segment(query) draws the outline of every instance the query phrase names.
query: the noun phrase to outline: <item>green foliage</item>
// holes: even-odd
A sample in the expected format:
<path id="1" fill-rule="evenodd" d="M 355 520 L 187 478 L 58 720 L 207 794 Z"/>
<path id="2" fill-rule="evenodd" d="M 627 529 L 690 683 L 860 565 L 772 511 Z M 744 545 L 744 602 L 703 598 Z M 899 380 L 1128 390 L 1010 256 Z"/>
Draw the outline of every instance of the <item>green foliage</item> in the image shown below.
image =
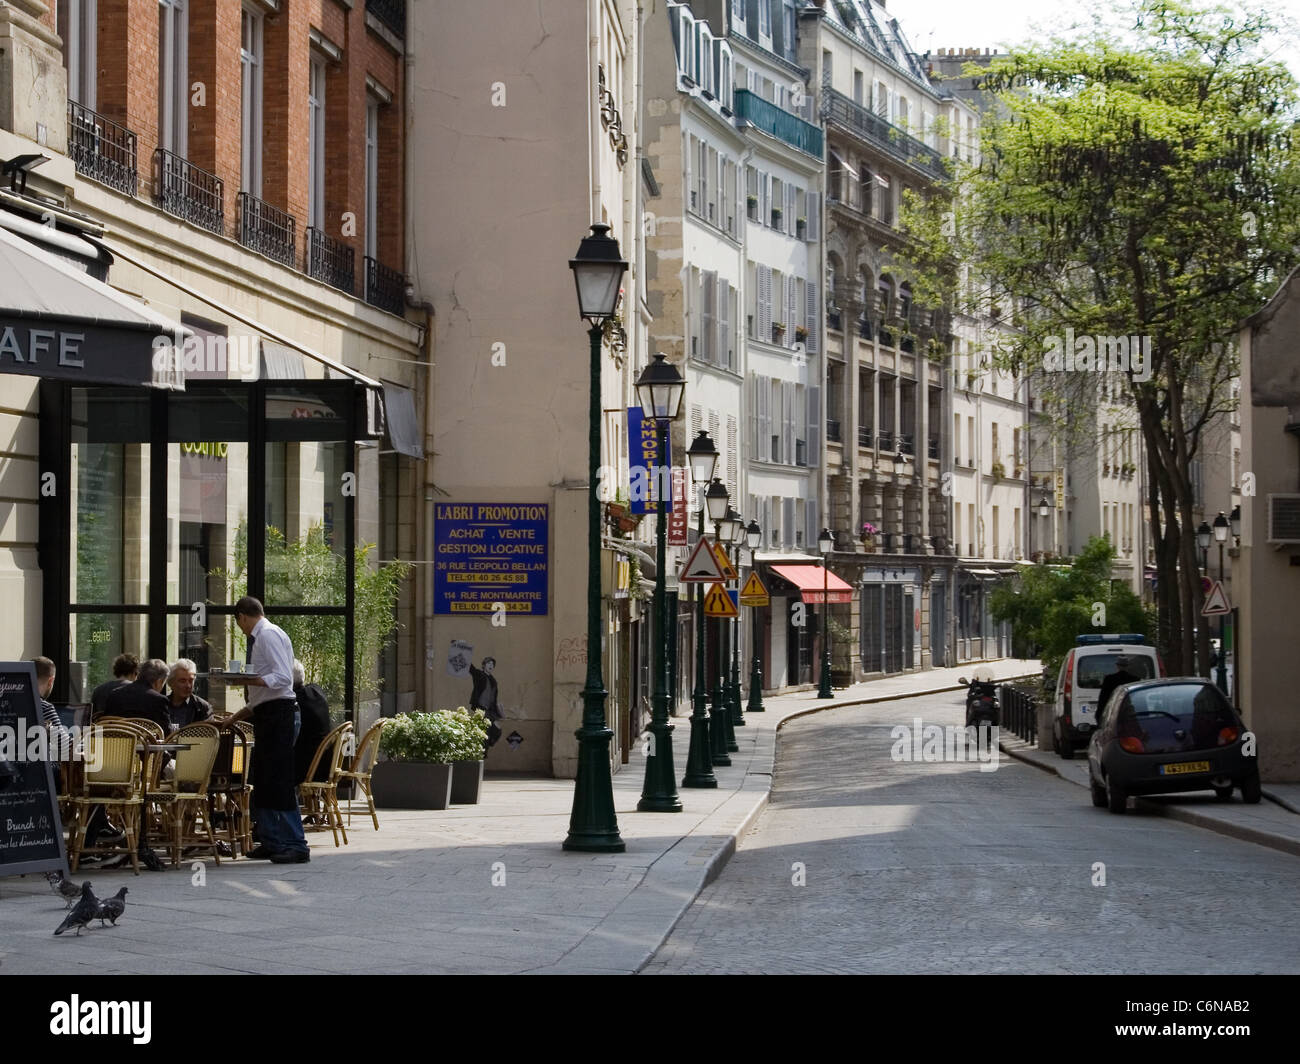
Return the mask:
<path id="1" fill-rule="evenodd" d="M 312 524 L 303 540 L 290 543 L 279 529 L 267 527 L 265 576 L 266 592 L 264 605 L 271 620 L 287 633 L 309 681 L 320 685 L 332 706 L 344 703 L 346 654 L 344 618 L 276 614 L 276 606 L 343 606 L 346 601 L 346 559 L 327 544 L 322 524 Z M 375 568 L 368 563 L 374 544 L 363 544 L 355 548 L 354 701 L 379 681 L 374 678 L 376 662 L 398 628 L 393 617 L 403 581 L 411 567 L 402 561 Z M 225 584 L 227 601 L 232 603 L 247 593 L 248 524 L 242 520 L 235 535 L 233 568 L 212 573 Z M 231 619 L 231 637 L 243 637 Z"/>
<path id="2" fill-rule="evenodd" d="M 999 585 L 990 596 L 990 612 L 995 621 L 1010 621 L 1018 638 L 1038 647 L 1044 666 L 1054 673 L 1079 634 L 1094 632 L 1134 632 L 1151 638 L 1154 630 L 1150 613 L 1137 595 L 1126 585 L 1110 578 L 1115 551 L 1109 540 L 1094 536 L 1069 567 L 1038 565 L 1024 569 L 1015 583 Z M 1094 624 L 1098 603 L 1104 608 L 1104 624 Z"/>
<path id="3" fill-rule="evenodd" d="M 380 750 L 392 760 L 397 761 L 443 763 L 483 760 L 489 725 L 482 710 L 469 713 L 463 706 L 453 711 L 423 712 L 400 714 L 381 733 Z"/>
<path id="4" fill-rule="evenodd" d="M 827 632 L 831 645 L 833 666 L 842 669 L 851 668 L 852 662 L 853 632 L 851 628 L 838 621 L 833 617 L 828 617 L 826 622 Z"/>

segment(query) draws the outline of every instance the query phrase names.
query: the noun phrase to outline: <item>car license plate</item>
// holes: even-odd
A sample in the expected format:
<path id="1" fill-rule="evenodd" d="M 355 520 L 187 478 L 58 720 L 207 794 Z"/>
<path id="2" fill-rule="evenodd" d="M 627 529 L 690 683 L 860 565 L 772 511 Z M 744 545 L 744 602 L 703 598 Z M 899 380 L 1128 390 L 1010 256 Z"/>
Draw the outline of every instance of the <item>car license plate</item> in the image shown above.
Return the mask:
<path id="1" fill-rule="evenodd" d="M 1210 763 L 1206 761 L 1197 761 L 1160 765 L 1160 774 L 1169 775 L 1206 772 L 1210 771 Z"/>

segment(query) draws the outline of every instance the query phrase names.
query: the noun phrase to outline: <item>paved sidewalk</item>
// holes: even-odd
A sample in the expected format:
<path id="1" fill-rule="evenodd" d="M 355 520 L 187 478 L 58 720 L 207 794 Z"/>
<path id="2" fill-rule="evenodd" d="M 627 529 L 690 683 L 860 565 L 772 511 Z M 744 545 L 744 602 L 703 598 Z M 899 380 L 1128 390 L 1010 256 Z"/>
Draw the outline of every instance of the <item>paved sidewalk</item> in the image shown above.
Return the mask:
<path id="1" fill-rule="evenodd" d="M 717 790 L 679 789 L 684 811 L 677 814 L 636 813 L 645 767 L 638 751 L 614 777 L 614 795 L 625 854 L 576 854 L 562 851 L 572 802 L 572 780 L 488 778 L 481 804 L 436 812 L 380 812 L 381 831 L 355 817 L 349 845 L 335 849 L 329 834 L 312 834 L 312 863 L 289 867 L 244 860 L 189 865 L 160 874 L 85 869 L 74 878 L 91 881 L 100 898 L 128 886 L 127 912 L 117 928 L 94 924 L 79 936 L 52 936 L 65 908 L 40 876 L 0 878 L 0 974 L 395 973 L 632 973 L 646 963 L 705 884 L 715 877 L 766 803 L 771 789 L 777 727 L 787 719 L 818 710 L 952 690 L 972 666 L 901 675 L 854 686 L 823 702 L 814 691 L 765 698 L 766 713 L 747 715 L 730 768 L 716 768 Z M 1008 659 L 987 664 L 998 680 L 1035 673 L 1037 662 Z M 680 781 L 689 741 L 688 718 L 674 717 L 673 752 Z"/>
<path id="2" fill-rule="evenodd" d="M 1300 784 L 1269 784 L 1264 787 L 1265 800 L 1256 805 L 1243 804 L 1237 791 L 1230 802 L 1219 802 L 1210 791 L 1136 798 L 1139 811 L 1154 813 L 1202 827 L 1223 835 L 1256 843 L 1300 857 Z M 1067 761 L 1054 752 L 1041 749 L 1005 732 L 1000 747 L 1009 755 L 1056 774 L 1063 779 L 1079 785 L 1086 794 L 1089 784 L 1086 754 L 1082 753 Z"/>

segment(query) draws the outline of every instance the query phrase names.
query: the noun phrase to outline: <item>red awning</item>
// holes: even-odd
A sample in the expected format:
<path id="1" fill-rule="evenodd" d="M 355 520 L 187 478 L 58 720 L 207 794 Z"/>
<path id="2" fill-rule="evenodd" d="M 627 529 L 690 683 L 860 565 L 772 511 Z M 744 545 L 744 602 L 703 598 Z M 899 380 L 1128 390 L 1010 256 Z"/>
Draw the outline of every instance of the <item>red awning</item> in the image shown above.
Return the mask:
<path id="1" fill-rule="evenodd" d="M 770 566 L 774 572 L 800 589 L 802 601 L 808 604 L 818 604 L 824 601 L 824 586 L 827 590 L 829 601 L 833 603 L 852 603 L 853 587 L 820 565 L 812 564 L 802 565 L 776 565 Z"/>

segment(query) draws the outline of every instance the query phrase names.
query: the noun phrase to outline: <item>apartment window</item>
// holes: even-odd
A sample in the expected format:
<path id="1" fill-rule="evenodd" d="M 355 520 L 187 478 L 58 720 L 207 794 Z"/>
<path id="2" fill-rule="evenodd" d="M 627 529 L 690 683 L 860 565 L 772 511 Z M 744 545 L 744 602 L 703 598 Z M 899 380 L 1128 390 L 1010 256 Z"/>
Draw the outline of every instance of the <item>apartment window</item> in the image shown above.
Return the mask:
<path id="1" fill-rule="evenodd" d="M 954 506 L 953 549 L 954 553 L 961 553 L 961 509 L 959 504 Z"/>
<path id="2" fill-rule="evenodd" d="M 792 62 L 796 55 L 796 20 L 794 0 L 784 0 L 783 7 L 783 19 L 784 47 L 785 57 Z"/>
<path id="3" fill-rule="evenodd" d="M 260 198 L 262 182 L 262 101 L 263 39 L 263 15 L 245 8 L 241 14 L 241 190 Z"/>
<path id="4" fill-rule="evenodd" d="M 996 558 L 1001 558 L 999 543 L 1000 545 L 999 533 L 1000 517 L 998 505 L 991 508 L 992 516 L 992 548 L 991 557 Z"/>
<path id="5" fill-rule="evenodd" d="M 997 422 L 991 422 L 991 463 L 1000 463 L 999 432 L 999 427 Z"/>
<path id="6" fill-rule="evenodd" d="M 853 77 L 853 96 L 855 103 L 862 105 L 864 101 L 864 75 L 862 71 L 858 70 L 854 70 Z"/>
<path id="7" fill-rule="evenodd" d="M 732 14 L 733 20 L 744 22 L 746 17 L 745 8 L 746 5 L 745 0 L 732 0 Z"/>
<path id="8" fill-rule="evenodd" d="M 968 462 L 971 468 L 974 468 L 976 455 L 975 438 L 975 420 L 974 416 L 969 416 L 967 420 L 968 424 Z"/>
<path id="9" fill-rule="evenodd" d="M 954 425 L 953 442 L 954 454 L 953 458 L 954 464 L 959 466 L 961 462 L 960 453 L 960 438 L 961 414 L 954 414 Z"/>
<path id="10" fill-rule="evenodd" d="M 326 69 L 324 60 L 313 56 L 310 62 L 308 103 L 309 113 L 309 183 L 308 226 L 324 230 L 325 168 L 325 106 Z"/>
<path id="11" fill-rule="evenodd" d="M 377 201 L 378 197 L 379 101 L 368 96 L 366 110 L 365 141 L 365 196 L 365 254 L 372 258 L 378 259 L 377 247 L 378 215 Z"/>
<path id="12" fill-rule="evenodd" d="M 158 116 L 159 146 L 178 155 L 186 155 L 187 111 L 188 98 L 187 91 L 187 18 L 184 0 L 159 0 L 158 45 Z"/>
<path id="13" fill-rule="evenodd" d="M 759 33 L 760 37 L 771 37 L 771 0 L 759 0 Z"/>
<path id="14" fill-rule="evenodd" d="M 976 534 L 977 528 L 974 513 L 975 508 L 974 504 L 967 504 L 967 523 L 968 535 L 970 538 L 967 554 L 972 557 L 976 557 Z"/>
<path id="15" fill-rule="evenodd" d="M 97 0 L 63 0 L 58 6 L 58 31 L 63 40 L 68 76 L 68 98 L 92 110 L 96 109 L 96 48 Z"/>
<path id="16" fill-rule="evenodd" d="M 825 82 L 831 81 L 833 74 L 833 62 L 832 53 L 828 50 L 822 50 L 822 77 Z"/>
<path id="17" fill-rule="evenodd" d="M 1021 523 L 1021 508 L 1014 508 L 1014 554 L 1016 558 L 1020 558 L 1022 554 Z"/>

